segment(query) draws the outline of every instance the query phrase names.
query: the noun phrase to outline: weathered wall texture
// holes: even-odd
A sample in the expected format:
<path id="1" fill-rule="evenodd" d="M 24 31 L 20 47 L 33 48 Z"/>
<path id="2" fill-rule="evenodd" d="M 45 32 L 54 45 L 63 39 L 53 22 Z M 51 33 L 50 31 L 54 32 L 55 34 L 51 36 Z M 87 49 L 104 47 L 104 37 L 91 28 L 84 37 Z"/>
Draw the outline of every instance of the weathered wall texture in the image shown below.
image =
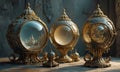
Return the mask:
<path id="1" fill-rule="evenodd" d="M 11 52 L 12 54 L 12 48 L 11 50 L 7 42 L 6 38 L 5 34 L 6 35 L 7 28 L 8 26 L 11 22 L 12 21 L 24 11 L 22 10 L 24 10 L 27 3 L 28 2 L 32 3 L 31 4 L 31 7 L 36 13 L 47 25 L 50 30 L 50 28 L 51 24 L 61 15 L 63 7 L 64 8 L 65 8 L 69 17 L 78 25 L 80 31 L 80 35 L 82 30 L 83 25 L 87 18 L 95 8 L 97 1 L 98 0 L 3 0 L 1 1 L 0 2 L 0 57 L 8 56 Z M 101 3 L 102 6 L 101 7 L 105 14 L 109 15 L 109 16 L 113 14 L 113 12 L 112 11 L 110 15 L 109 8 L 110 5 L 108 4 L 110 4 L 114 5 L 112 3 L 108 3 L 108 1 L 113 1 L 111 0 L 103 0 L 101 1 L 102 5 Z M 80 37 L 80 38 L 75 48 L 76 48 L 81 55 L 83 55 L 85 50 L 85 48 L 86 48 L 81 36 Z M 49 50 L 49 48 L 53 47 L 51 43 L 50 44 L 50 40 L 45 48 L 45 50 Z M 113 17 L 112 19 L 114 20 Z"/>

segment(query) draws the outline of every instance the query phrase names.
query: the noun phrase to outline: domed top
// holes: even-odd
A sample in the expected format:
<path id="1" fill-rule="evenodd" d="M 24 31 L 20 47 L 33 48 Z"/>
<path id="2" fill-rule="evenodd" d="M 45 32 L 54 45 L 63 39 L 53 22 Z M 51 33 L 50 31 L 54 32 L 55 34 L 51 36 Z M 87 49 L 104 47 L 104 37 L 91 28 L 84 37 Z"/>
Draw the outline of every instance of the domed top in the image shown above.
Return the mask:
<path id="1" fill-rule="evenodd" d="M 106 25 L 112 29 L 111 26 L 112 24 L 114 26 L 112 21 L 106 16 L 100 8 L 100 6 L 101 5 L 97 4 L 97 8 L 93 11 L 92 15 L 88 18 L 87 22 L 91 23 L 89 24 L 101 23 Z"/>
<path id="2" fill-rule="evenodd" d="M 66 13 L 66 10 L 64 8 L 63 11 L 62 16 L 57 20 L 59 21 L 63 20 L 70 21 L 71 20 Z"/>
<path id="3" fill-rule="evenodd" d="M 31 8 L 30 5 L 30 4 L 29 2 L 26 6 L 26 8 L 22 14 L 21 14 L 19 18 L 28 19 L 32 20 L 33 19 L 39 19 L 39 18 Z"/>
<path id="4" fill-rule="evenodd" d="M 83 31 L 83 38 L 87 44 L 91 44 L 90 43 L 94 46 L 92 47 L 97 46 L 98 46 L 102 48 L 106 48 L 110 47 L 115 39 L 116 30 L 114 25 L 112 21 L 105 15 L 104 14 L 100 8 L 99 4 L 98 4 L 96 9 L 94 10 L 92 14 L 88 19 L 84 26 Z"/>
<path id="5" fill-rule="evenodd" d="M 26 11 L 25 9 L 24 13 L 29 15 L 33 13 L 34 15 L 35 13 L 30 7 L 30 3 L 28 3 L 26 7 Z"/>
<path id="6" fill-rule="evenodd" d="M 100 9 L 100 5 L 98 4 L 97 3 L 97 8 L 94 10 L 92 15 L 90 16 L 93 17 L 106 17 L 108 16 L 104 15 L 103 11 Z"/>
<path id="7" fill-rule="evenodd" d="M 75 46 L 77 41 L 78 41 L 79 35 L 79 30 L 77 26 L 68 16 L 65 11 L 65 9 L 63 9 L 63 13 L 62 13 L 61 17 L 58 18 L 56 22 L 52 25 L 50 32 L 50 36 L 51 34 L 50 39 L 51 40 L 55 47 L 60 46 L 64 47 L 67 46 L 67 47 L 70 46 Z"/>

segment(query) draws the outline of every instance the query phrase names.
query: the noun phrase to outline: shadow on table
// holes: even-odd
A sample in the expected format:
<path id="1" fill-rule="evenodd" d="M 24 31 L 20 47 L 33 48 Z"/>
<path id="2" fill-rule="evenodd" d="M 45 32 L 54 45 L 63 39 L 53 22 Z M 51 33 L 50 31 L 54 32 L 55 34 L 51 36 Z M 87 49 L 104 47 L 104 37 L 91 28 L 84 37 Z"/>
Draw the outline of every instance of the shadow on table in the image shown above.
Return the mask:
<path id="1" fill-rule="evenodd" d="M 89 72 L 98 71 L 99 72 L 99 70 L 102 71 L 99 69 L 104 69 L 105 71 L 105 68 L 93 68 L 85 67 L 82 65 L 77 65 L 71 66 L 71 65 L 66 67 L 62 66 L 54 67 L 53 68 L 41 67 L 43 66 L 39 64 L 29 65 L 24 65 L 12 64 L 9 62 L 0 62 L 0 71 L 3 71 L 10 72 L 9 70 L 13 71 L 12 72 L 17 72 L 15 71 L 20 72 L 22 71 L 27 72 L 35 72 L 33 71 L 38 72 L 42 72 L 40 71 L 44 72 L 48 71 L 46 72 L 84 72 L 88 71 L 86 72 L 91 71 Z M 120 72 L 120 69 L 116 69 L 110 70 L 109 69 L 106 71 L 103 72 Z M 61 63 L 60 65 L 62 65 Z"/>
<path id="2" fill-rule="evenodd" d="M 11 69 L 24 68 L 41 68 L 43 67 L 39 64 L 28 65 L 22 64 L 14 64 L 10 62 L 0 62 L 0 70 L 6 70 Z"/>
<path id="3" fill-rule="evenodd" d="M 101 72 L 102 70 L 100 69 L 103 69 L 104 72 L 120 72 L 120 69 L 116 69 L 104 71 L 106 68 L 96 68 L 85 67 L 82 65 L 78 65 L 76 66 L 72 66 L 60 68 L 52 70 L 51 72 Z"/>
<path id="4" fill-rule="evenodd" d="M 120 72 L 120 69 L 116 69 L 112 70 L 108 70 L 104 72 Z"/>
<path id="5" fill-rule="evenodd" d="M 85 72 L 91 70 L 89 71 L 94 70 L 98 68 L 93 68 L 85 67 L 82 65 L 77 65 L 75 66 L 70 66 L 61 68 L 55 69 L 54 68 L 53 72 Z"/>
<path id="6" fill-rule="evenodd" d="M 85 67 L 82 65 L 71 66 L 63 67 L 61 68 L 60 66 L 56 67 L 51 67 L 53 68 L 48 67 L 50 68 L 46 67 L 42 67 L 42 65 L 37 65 L 39 64 L 35 65 L 22 65 L 12 64 L 9 62 L 0 62 L 0 71 L 4 71 L 8 72 L 12 71 L 13 72 L 17 72 L 15 71 L 19 72 L 23 71 L 30 72 L 38 71 L 42 71 L 47 72 L 45 71 L 52 72 L 81 72 L 82 71 L 83 72 L 96 69 L 97 68 L 91 68 Z M 45 70 L 42 69 L 47 69 Z M 62 65 L 62 64 L 61 63 L 61 65 Z"/>

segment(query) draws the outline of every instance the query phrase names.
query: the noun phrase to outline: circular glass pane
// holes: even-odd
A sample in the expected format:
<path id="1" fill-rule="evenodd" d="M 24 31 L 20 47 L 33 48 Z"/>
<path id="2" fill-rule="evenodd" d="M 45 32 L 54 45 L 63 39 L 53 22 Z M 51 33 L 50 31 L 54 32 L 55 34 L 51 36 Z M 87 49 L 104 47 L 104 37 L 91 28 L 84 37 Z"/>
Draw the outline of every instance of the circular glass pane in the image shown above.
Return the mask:
<path id="1" fill-rule="evenodd" d="M 71 28 L 70 28 L 67 26 L 58 26 L 60 27 L 56 28 L 54 35 L 55 40 L 58 44 L 62 45 L 66 45 L 70 43 L 72 41 L 73 37 L 72 31 Z"/>
<path id="2" fill-rule="evenodd" d="M 22 27 L 20 33 L 20 38 L 21 42 L 25 48 L 31 50 L 35 50 L 41 48 L 42 45 L 43 47 L 43 44 L 47 41 L 45 41 L 47 37 L 46 36 L 45 30 L 41 23 L 36 21 L 28 21 L 30 22 L 26 22 Z"/>
<path id="3" fill-rule="evenodd" d="M 109 36 L 107 34 L 109 33 L 107 28 L 105 27 L 107 26 L 100 24 L 102 25 L 96 24 L 98 25 L 93 25 L 91 28 L 91 38 L 96 42 L 101 43 L 106 42 L 104 41 L 108 38 L 105 36 Z"/>

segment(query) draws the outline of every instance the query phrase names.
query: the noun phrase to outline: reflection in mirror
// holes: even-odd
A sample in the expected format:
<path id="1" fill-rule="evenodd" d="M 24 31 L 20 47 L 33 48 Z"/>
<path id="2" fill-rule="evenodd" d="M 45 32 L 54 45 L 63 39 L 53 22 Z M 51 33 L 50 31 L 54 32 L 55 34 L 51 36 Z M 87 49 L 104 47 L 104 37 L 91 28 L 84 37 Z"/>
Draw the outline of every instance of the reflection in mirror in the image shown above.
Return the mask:
<path id="1" fill-rule="evenodd" d="M 41 45 L 42 47 L 46 39 L 46 35 L 45 30 L 41 23 L 36 21 L 28 21 L 30 22 L 26 22 L 22 27 L 20 33 L 20 38 L 21 42 L 26 49 L 33 50 L 41 48 Z"/>
<path id="2" fill-rule="evenodd" d="M 58 26 L 60 27 L 56 28 L 54 35 L 55 40 L 58 44 L 63 45 L 69 44 L 72 40 L 73 38 L 73 34 L 71 28 L 70 28 L 67 26 Z"/>
<path id="3" fill-rule="evenodd" d="M 97 25 L 92 25 L 92 28 L 91 28 L 91 37 L 95 42 L 97 42 L 97 43 L 103 43 L 104 41 L 106 41 L 106 38 L 108 38 L 107 34 L 108 35 L 109 32 L 108 32 L 108 28 L 105 25 L 102 25 L 102 24 L 100 25 L 100 24 L 97 24 Z M 106 36 L 107 36 L 107 37 Z"/>

